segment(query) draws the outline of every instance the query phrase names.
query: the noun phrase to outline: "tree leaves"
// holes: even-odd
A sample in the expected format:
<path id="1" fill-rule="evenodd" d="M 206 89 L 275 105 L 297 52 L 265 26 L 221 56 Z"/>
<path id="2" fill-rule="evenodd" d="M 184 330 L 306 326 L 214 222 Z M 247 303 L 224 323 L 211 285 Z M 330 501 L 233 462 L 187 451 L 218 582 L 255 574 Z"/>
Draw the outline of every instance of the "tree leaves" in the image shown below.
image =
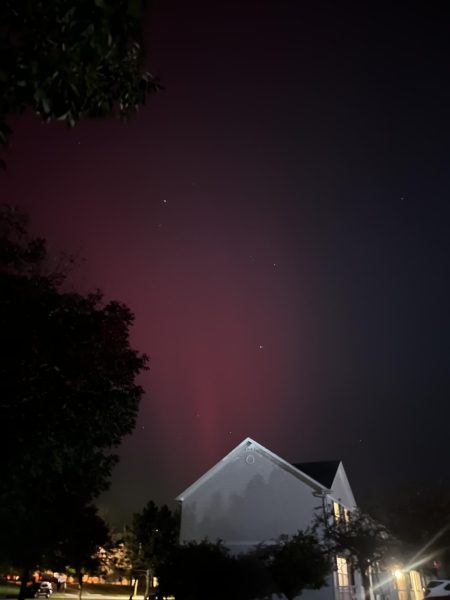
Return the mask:
<path id="1" fill-rule="evenodd" d="M 128 538 L 129 549 L 134 568 L 139 569 L 154 569 L 168 558 L 171 554 L 178 541 L 180 523 L 179 522 L 179 515 L 171 512 L 169 508 L 165 505 L 158 507 L 153 501 L 149 501 L 142 511 L 133 515 L 133 519 Z"/>
<path id="2" fill-rule="evenodd" d="M 157 79 L 145 70 L 141 28 L 142 0 L 78 0 L 75 4 L 69 0 L 53 0 L 50 4 L 44 0 L 27 1 L 6 0 L 0 7 L 0 49 L 0 145 L 5 145 L 11 132 L 5 123 L 7 116 L 21 112 L 28 106 L 45 121 L 62 120 L 72 127 L 83 118 L 115 116 L 126 119 L 143 104 L 148 93 L 159 91 L 161 87 Z"/>
<path id="3" fill-rule="evenodd" d="M 328 554 L 319 542 L 315 534 L 310 531 L 299 531 L 294 536 L 282 536 L 273 547 L 267 547 L 268 559 L 266 560 L 277 591 L 285 595 L 289 600 L 301 594 L 304 589 L 319 589 L 326 585 L 326 579 L 331 570 L 331 565 Z"/>
<path id="4" fill-rule="evenodd" d="M 63 288 L 65 274 L 49 268 L 45 240 L 30 238 L 27 233 L 27 218 L 19 211 L 4 206 L 0 212 L 0 344 L 0 404 L 2 477 L 0 481 L 0 527 L 7 538 L 0 551 L 8 553 L 17 565 L 23 557 L 22 541 L 30 530 L 36 533 L 27 542 L 29 560 L 38 561 L 44 549 L 55 544 L 64 532 L 65 520 L 55 518 L 70 505 L 79 510 L 108 487 L 111 471 L 117 459 L 114 452 L 124 435 L 133 430 L 143 389 L 134 381 L 147 364 L 147 357 L 131 348 L 128 337 L 134 316 L 126 305 L 114 301 L 105 303 L 100 292 L 84 295 Z M 49 522 L 53 523 L 50 535 L 46 528 Z M 61 530 L 54 524 L 61 523 Z"/>

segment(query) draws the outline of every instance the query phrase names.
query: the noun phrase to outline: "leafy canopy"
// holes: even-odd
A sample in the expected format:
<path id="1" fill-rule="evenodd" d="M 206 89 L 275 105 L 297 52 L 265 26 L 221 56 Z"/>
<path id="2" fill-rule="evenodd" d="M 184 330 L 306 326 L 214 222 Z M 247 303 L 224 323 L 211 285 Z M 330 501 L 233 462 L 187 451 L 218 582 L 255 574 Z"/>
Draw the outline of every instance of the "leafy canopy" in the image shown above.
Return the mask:
<path id="1" fill-rule="evenodd" d="M 287 599 L 291 600 L 302 593 L 306 589 L 319 589 L 327 585 L 327 577 L 331 570 L 331 564 L 327 553 L 312 531 L 300 531 L 292 536 L 281 536 L 275 546 L 267 547 L 268 554 L 266 561 L 272 577 L 277 592 L 285 595 Z"/>
<path id="2" fill-rule="evenodd" d="M 134 514 L 131 527 L 128 533 L 128 546 L 133 567 L 140 570 L 155 569 L 161 563 L 168 559 L 178 541 L 179 531 L 179 515 L 174 513 L 165 505 L 158 507 L 153 501 L 149 501 L 142 511 Z"/>
<path id="3" fill-rule="evenodd" d="M 255 565 L 244 558 L 229 556 L 228 552 L 220 542 L 212 543 L 205 540 L 201 542 L 192 542 L 175 547 L 168 560 L 160 564 L 157 570 L 157 574 L 160 585 L 160 590 L 164 596 L 173 595 L 179 600 L 228 600 L 232 598 L 239 600 L 251 600 L 257 597 L 262 597 L 266 594 L 260 594 L 261 584 L 256 579 Z"/>
<path id="4" fill-rule="evenodd" d="M 348 520 L 342 518 L 327 524 L 324 530 L 326 543 L 332 553 L 347 558 L 363 575 L 368 572 L 369 568 L 388 557 L 392 549 L 392 537 L 386 526 L 360 510 L 353 510 L 349 515 Z"/>
<path id="5" fill-rule="evenodd" d="M 10 131 L 5 122 L 7 116 L 20 113 L 29 106 L 43 121 L 62 120 L 73 126 L 82 118 L 115 116 L 128 117 L 143 104 L 148 93 L 160 89 L 157 80 L 144 69 L 144 54 L 142 40 L 142 18 L 143 0 L 51 0 L 3 0 L 0 5 L 0 143 L 6 144 Z"/>
<path id="6" fill-rule="evenodd" d="M 346 559 L 353 568 L 360 572 L 366 598 L 370 598 L 370 591 L 371 585 L 369 572 L 372 567 L 377 568 L 387 562 L 392 562 L 395 549 L 392 536 L 386 527 L 368 514 L 359 510 L 350 511 L 348 518 L 334 519 L 330 522 L 323 523 L 323 519 L 319 517 L 318 522 L 324 534 L 324 540 L 330 553 L 335 556 L 340 556 Z"/>
<path id="7" fill-rule="evenodd" d="M 50 566 L 62 570 L 72 570 L 77 576 L 80 586 L 82 586 L 82 578 L 85 573 L 96 574 L 102 571 L 103 564 L 99 550 L 110 542 L 110 532 L 104 521 L 97 513 L 97 509 L 92 506 L 86 506 L 77 511 L 70 511 L 70 527 L 66 528 L 65 536 L 58 540 L 58 545 L 54 548 Z"/>
<path id="8" fill-rule="evenodd" d="M 136 378 L 146 366 L 148 358 L 131 348 L 128 336 L 134 318 L 127 306 L 115 301 L 105 302 L 99 292 L 83 295 L 69 289 L 63 272 L 52 270 L 44 239 L 32 239 L 27 232 L 27 218 L 19 211 L 4 206 L 0 208 L 0 340 L 0 404 L 2 476 L 0 480 L 0 526 L 3 541 L 0 552 L 17 565 L 33 568 L 65 538 L 69 513 L 82 515 L 85 507 L 102 491 L 108 487 L 110 474 L 117 459 L 115 450 L 124 436 L 133 430 L 143 389 L 136 383 Z"/>
<path id="9" fill-rule="evenodd" d="M 326 553 L 312 532 L 299 532 L 294 537 L 282 536 L 275 545 L 260 545 L 250 553 L 231 557 L 221 542 L 213 543 L 206 541 L 189 543 L 175 546 L 169 556 L 157 566 L 156 572 L 160 583 L 160 590 L 163 595 L 173 595 L 179 600 L 227 600 L 232 597 L 238 600 L 250 600 L 269 597 L 274 593 L 283 594 L 290 600 L 301 593 L 305 588 L 318 589 L 326 584 L 326 578 L 330 570 L 330 562 Z"/>
<path id="10" fill-rule="evenodd" d="M 229 564 L 230 559 L 225 548 L 219 543 L 215 544 L 205 541 L 198 543 L 193 542 L 175 547 L 169 559 L 159 565 L 157 572 L 161 590 L 164 595 L 173 595 L 179 600 L 223 600 L 227 599 L 230 590 L 226 590 L 228 579 Z M 221 585 L 216 584 L 221 581 Z"/>

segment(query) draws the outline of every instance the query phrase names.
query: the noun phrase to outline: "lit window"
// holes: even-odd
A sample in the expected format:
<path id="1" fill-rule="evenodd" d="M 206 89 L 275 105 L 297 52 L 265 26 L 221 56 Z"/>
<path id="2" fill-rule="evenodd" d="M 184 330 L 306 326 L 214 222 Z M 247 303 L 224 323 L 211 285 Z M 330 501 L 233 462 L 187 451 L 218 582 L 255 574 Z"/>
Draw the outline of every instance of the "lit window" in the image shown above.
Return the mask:
<path id="1" fill-rule="evenodd" d="M 338 587 L 349 587 L 349 572 L 347 560 L 342 557 L 338 556 L 336 557 L 337 565 L 337 569 Z"/>
<path id="2" fill-rule="evenodd" d="M 333 507 L 334 517 L 336 522 L 339 522 L 341 517 L 340 510 L 340 506 L 338 502 L 333 501 Z"/>

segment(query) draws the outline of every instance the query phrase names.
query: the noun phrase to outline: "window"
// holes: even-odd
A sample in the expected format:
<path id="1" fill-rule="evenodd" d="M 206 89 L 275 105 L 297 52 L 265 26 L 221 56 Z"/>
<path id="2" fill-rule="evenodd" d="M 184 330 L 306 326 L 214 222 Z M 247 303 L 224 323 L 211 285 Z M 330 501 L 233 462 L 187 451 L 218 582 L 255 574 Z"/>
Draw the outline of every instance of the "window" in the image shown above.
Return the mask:
<path id="1" fill-rule="evenodd" d="M 410 578 L 410 597 L 409 595 L 410 600 L 423 600 L 423 586 L 420 574 L 418 571 L 412 570 L 409 572 Z"/>
<path id="2" fill-rule="evenodd" d="M 423 587 L 420 575 L 421 574 L 417 571 L 413 570 L 409 571 L 409 572 L 411 583 L 411 589 L 415 591 L 422 591 Z"/>
<path id="3" fill-rule="evenodd" d="M 338 556 L 336 557 L 337 565 L 337 571 L 338 587 L 349 587 L 349 572 L 347 560 L 343 557 Z"/>
<path id="4" fill-rule="evenodd" d="M 333 501 L 333 511 L 336 524 L 337 523 L 339 522 L 341 517 L 340 510 L 340 506 L 338 502 Z"/>

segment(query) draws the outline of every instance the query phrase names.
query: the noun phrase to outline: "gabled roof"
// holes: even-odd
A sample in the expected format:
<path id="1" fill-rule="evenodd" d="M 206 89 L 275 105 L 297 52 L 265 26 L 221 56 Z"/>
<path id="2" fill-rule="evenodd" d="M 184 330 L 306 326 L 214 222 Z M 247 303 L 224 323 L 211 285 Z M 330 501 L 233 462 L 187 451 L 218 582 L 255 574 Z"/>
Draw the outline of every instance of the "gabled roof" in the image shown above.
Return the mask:
<path id="1" fill-rule="evenodd" d="M 341 462 L 340 460 L 334 460 L 330 461 L 319 461 L 313 462 L 293 463 L 294 467 L 306 474 L 329 489 L 331 488 L 336 475 L 336 473 Z"/>
<path id="2" fill-rule="evenodd" d="M 311 487 L 314 490 L 318 492 L 329 492 L 328 487 L 305 472 L 294 465 L 286 461 L 249 437 L 247 437 L 209 470 L 205 473 L 185 490 L 177 496 L 176 500 L 182 502 L 201 485 L 209 479 L 227 463 L 233 460 L 239 452 L 246 448 L 251 446 L 253 451 L 258 453 L 264 456 Z"/>

